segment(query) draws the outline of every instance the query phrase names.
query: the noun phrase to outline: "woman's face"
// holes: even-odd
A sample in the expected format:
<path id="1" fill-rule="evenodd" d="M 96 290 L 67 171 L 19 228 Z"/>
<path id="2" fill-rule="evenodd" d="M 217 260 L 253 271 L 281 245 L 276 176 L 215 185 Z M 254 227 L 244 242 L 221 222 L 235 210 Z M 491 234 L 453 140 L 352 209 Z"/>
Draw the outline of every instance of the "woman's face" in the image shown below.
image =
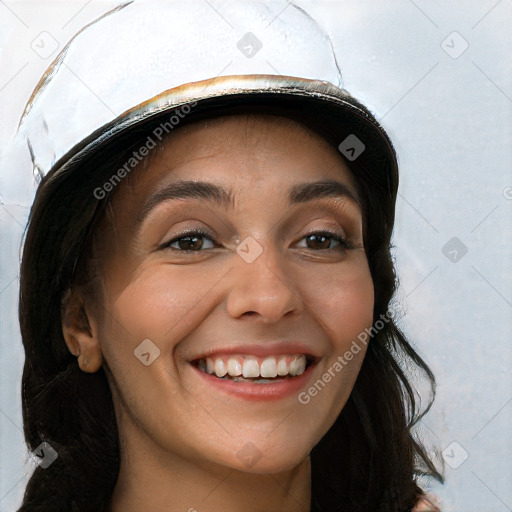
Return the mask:
<path id="1" fill-rule="evenodd" d="M 363 245 L 361 209 L 357 202 L 355 182 L 340 155 L 321 138 L 289 119 L 270 116 L 230 116 L 178 129 L 159 152 L 120 184 L 98 233 L 103 289 L 102 314 L 91 319 L 109 378 L 121 437 L 158 457 L 184 459 L 204 466 L 215 464 L 258 474 L 290 469 L 302 462 L 331 426 L 350 396 L 366 350 L 362 344 L 349 362 L 344 356 L 360 333 L 372 324 L 373 286 Z M 221 377 L 227 371 L 247 378 Z"/>

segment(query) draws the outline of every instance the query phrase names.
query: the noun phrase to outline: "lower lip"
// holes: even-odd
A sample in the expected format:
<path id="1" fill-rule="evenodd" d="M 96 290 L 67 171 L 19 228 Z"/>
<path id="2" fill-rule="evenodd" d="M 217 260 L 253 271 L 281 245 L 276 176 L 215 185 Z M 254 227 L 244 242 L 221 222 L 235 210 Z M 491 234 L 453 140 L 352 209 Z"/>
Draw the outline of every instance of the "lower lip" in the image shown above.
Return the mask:
<path id="1" fill-rule="evenodd" d="M 255 401 L 284 399 L 292 395 L 296 395 L 306 384 L 316 364 L 310 364 L 300 376 L 269 383 L 237 382 L 227 379 L 220 378 L 202 371 L 192 364 L 191 366 L 208 385 L 216 388 L 233 396 Z"/>

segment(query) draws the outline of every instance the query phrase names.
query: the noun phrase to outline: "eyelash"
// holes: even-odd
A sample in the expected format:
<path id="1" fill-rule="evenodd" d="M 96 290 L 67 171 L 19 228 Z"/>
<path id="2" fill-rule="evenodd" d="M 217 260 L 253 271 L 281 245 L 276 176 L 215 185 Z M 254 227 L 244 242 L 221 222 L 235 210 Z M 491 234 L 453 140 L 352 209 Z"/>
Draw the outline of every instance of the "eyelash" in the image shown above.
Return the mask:
<path id="1" fill-rule="evenodd" d="M 200 229 L 195 230 L 191 230 L 181 234 L 179 237 L 175 238 L 159 247 L 161 249 L 169 249 L 173 251 L 184 253 L 205 252 L 200 250 L 196 251 L 192 250 L 187 250 L 170 247 L 173 244 L 185 238 L 196 236 L 201 236 L 210 239 L 215 245 L 219 245 L 217 241 L 207 232 Z M 346 249 L 353 249 L 354 247 L 342 236 L 336 233 L 323 230 L 325 231 L 314 231 L 307 234 L 300 240 L 302 240 L 311 236 L 325 236 L 333 239 L 339 242 L 341 248 Z M 326 249 L 318 249 L 321 251 L 331 251 L 336 249 L 334 248 L 330 248 Z"/>

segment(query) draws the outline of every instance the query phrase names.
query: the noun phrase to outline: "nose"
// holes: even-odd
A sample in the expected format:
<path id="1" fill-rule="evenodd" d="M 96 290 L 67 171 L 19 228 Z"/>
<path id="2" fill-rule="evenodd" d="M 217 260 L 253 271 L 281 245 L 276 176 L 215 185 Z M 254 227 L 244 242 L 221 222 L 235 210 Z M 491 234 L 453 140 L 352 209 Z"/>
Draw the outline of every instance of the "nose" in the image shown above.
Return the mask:
<path id="1" fill-rule="evenodd" d="M 286 272 L 286 263 L 283 256 L 277 255 L 267 247 L 255 260 L 249 263 L 237 254 L 235 259 L 235 263 L 230 273 L 232 282 L 227 301 L 227 311 L 234 318 L 239 318 L 243 316 L 258 316 L 263 323 L 275 323 L 284 316 L 297 314 L 301 309 L 301 301 L 299 293 L 291 281 L 290 274 Z"/>

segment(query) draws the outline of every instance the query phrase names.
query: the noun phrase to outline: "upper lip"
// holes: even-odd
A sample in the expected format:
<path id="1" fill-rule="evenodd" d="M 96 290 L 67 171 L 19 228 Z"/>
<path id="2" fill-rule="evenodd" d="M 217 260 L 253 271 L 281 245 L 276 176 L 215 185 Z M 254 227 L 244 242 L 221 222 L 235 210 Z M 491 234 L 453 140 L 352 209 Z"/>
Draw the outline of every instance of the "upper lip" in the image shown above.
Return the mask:
<path id="1" fill-rule="evenodd" d="M 319 354 L 306 344 L 298 341 L 293 341 L 273 342 L 268 341 L 257 343 L 248 343 L 212 348 L 196 355 L 189 359 L 190 362 L 199 360 L 218 355 L 238 354 L 249 355 L 253 355 L 257 357 L 264 357 L 276 355 L 292 354 L 303 354 L 310 359 L 315 360 L 319 358 Z"/>

